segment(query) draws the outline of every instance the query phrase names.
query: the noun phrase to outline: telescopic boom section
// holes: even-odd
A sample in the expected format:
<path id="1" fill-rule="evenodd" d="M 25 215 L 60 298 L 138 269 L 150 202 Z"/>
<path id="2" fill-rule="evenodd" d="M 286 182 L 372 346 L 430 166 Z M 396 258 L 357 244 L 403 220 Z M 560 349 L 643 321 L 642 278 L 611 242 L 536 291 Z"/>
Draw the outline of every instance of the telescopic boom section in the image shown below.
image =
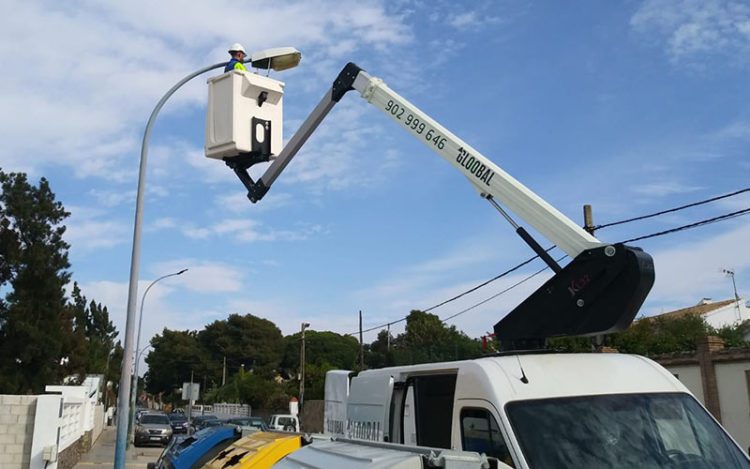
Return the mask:
<path id="1" fill-rule="evenodd" d="M 653 262 L 650 256 L 639 249 L 621 245 L 606 245 L 587 232 L 472 147 L 392 90 L 380 79 L 372 77 L 351 62 L 341 72 L 331 88 L 259 180 L 255 182 L 247 176 L 238 175 L 248 189 L 248 196 L 253 203 L 260 200 L 283 170 L 338 101 L 350 90 L 355 90 L 371 104 L 378 108 L 414 137 L 446 160 L 464 175 L 481 196 L 490 200 L 500 210 L 498 201 L 555 244 L 574 260 L 564 268 L 560 268 L 524 229 L 516 224 L 503 212 L 519 234 L 555 271 L 555 275 L 494 327 L 503 348 L 512 349 L 541 346 L 548 337 L 568 335 L 594 335 L 622 330 L 630 324 L 653 284 L 654 277 Z"/>
<path id="2" fill-rule="evenodd" d="M 479 152 L 388 87 L 382 80 L 370 76 L 364 71 L 358 74 L 353 86 L 367 101 L 389 116 L 414 137 L 446 160 L 464 175 L 481 195 L 490 196 L 500 202 L 550 240 L 572 258 L 586 250 L 602 245 L 599 241 L 499 167 Z"/>

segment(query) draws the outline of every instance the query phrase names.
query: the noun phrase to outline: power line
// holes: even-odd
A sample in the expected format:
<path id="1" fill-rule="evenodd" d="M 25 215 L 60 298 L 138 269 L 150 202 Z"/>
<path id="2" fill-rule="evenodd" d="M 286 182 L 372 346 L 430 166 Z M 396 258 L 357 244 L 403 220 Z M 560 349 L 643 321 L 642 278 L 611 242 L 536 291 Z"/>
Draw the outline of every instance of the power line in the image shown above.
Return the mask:
<path id="1" fill-rule="evenodd" d="M 686 225 L 679 227 L 634 238 L 620 242 L 623 244 L 631 242 L 665 235 L 703 226 L 741 216 L 746 215 L 750 212 L 750 208 L 744 209 Z M 424 310 L 426 312 L 437 308 L 462 297 L 483 287 L 517 270 L 521 267 L 526 265 L 539 256 L 534 256 L 506 271 L 482 283 L 451 298 L 429 308 Z M 518 282 L 502 291 L 491 296 L 461 311 L 441 320 L 444 323 L 475 308 L 484 304 L 513 289 L 549 268 L 545 267 Z M 369 332 L 406 321 L 408 316 L 363 330 L 362 333 Z M 735 192 L 734 195 L 750 190 L 749 188 L 744 190 Z M 567 257 L 567 255 L 559 258 L 557 262 Z M 351 335 L 359 333 L 358 331 L 344 335 Z M 554 249 L 555 245 L 546 250 L 549 251 Z M 729 195 L 721 197 L 728 197 Z"/>
<path id="2" fill-rule="evenodd" d="M 746 192 L 750 192 L 750 188 L 744 188 L 730 193 L 695 202 L 665 210 L 624 220 L 604 224 L 593 227 L 593 231 L 600 229 L 636 221 L 638 221 L 662 215 L 705 204 L 738 195 Z"/>
<path id="3" fill-rule="evenodd" d="M 532 257 L 513 267 L 457 295 L 442 302 L 423 310 L 424 312 L 428 312 L 458 299 L 483 287 L 511 273 L 528 264 L 539 257 L 538 255 Z M 368 332 L 402 322 L 406 321 L 407 317 L 402 317 L 402 318 L 363 330 L 362 333 Z M 344 335 L 354 335 L 359 333 L 359 331 L 355 331 Z M 557 246 L 552 246 L 545 251 L 549 252 Z"/>
<path id="4" fill-rule="evenodd" d="M 745 209 L 719 216 L 671 229 L 622 241 L 623 244 L 631 242 L 670 234 L 689 229 L 707 225 L 717 222 L 745 215 L 750 213 L 750 208 Z"/>
<path id="5" fill-rule="evenodd" d="M 438 304 L 424 310 L 424 312 L 428 312 L 439 307 L 456 300 L 485 286 L 511 273 L 528 264 L 539 257 L 539 255 L 532 257 L 510 269 L 476 286 L 457 295 Z M 553 246 L 545 250 L 549 252 L 557 246 Z"/>
<path id="6" fill-rule="evenodd" d="M 444 323 L 471 310 L 488 302 L 522 284 L 541 273 L 550 268 L 546 265 L 545 267 L 526 277 L 518 282 L 503 290 L 459 312 L 440 320 Z M 565 255 L 555 261 L 558 262 L 569 256 Z"/>

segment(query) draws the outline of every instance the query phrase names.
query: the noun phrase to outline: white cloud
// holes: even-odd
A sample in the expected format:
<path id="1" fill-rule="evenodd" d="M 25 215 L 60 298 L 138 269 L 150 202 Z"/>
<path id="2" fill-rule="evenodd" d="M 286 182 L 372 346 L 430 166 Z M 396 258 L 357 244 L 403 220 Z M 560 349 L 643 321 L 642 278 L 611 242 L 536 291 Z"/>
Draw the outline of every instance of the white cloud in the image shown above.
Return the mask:
<path id="1" fill-rule="evenodd" d="M 156 230 L 173 228 L 177 227 L 177 222 L 172 218 L 167 217 L 165 218 L 160 218 L 154 221 L 150 226 L 151 229 Z"/>
<path id="2" fill-rule="evenodd" d="M 173 330 L 200 329 L 208 322 L 207 318 L 213 317 L 212 312 L 199 310 L 190 312 L 182 311 L 176 311 L 173 307 L 174 293 L 189 283 L 181 284 L 173 279 L 167 279 L 154 285 L 144 298 L 146 290 L 154 279 L 143 279 L 138 282 L 138 293 L 135 306 L 135 321 L 133 325 L 133 346 L 135 350 L 137 338 L 138 322 L 142 305 L 143 309 L 143 322 L 141 326 L 140 349 L 144 348 L 153 336 L 162 332 L 165 327 Z M 101 303 L 107 307 L 110 317 L 119 334 L 118 340 L 124 341 L 126 326 L 126 315 L 128 294 L 129 282 L 101 281 L 78 283 L 83 293 L 88 299 Z M 139 367 L 139 374 L 145 372 L 148 368 L 145 362 L 146 351 L 142 355 Z"/>
<path id="3" fill-rule="evenodd" d="M 235 191 L 216 196 L 215 201 L 216 206 L 226 211 L 234 213 L 245 213 L 250 214 L 254 212 L 274 210 L 289 205 L 293 202 L 293 195 L 290 193 L 274 191 L 269 191 L 260 202 L 254 204 L 249 201 L 245 190 L 238 187 Z"/>
<path id="4" fill-rule="evenodd" d="M 136 190 L 120 191 L 103 190 L 93 189 L 88 193 L 99 203 L 97 204 L 107 207 L 113 207 L 121 205 L 134 203 L 136 196 Z"/>
<path id="5" fill-rule="evenodd" d="M 656 282 L 648 301 L 653 304 L 682 302 L 683 306 L 694 304 L 703 297 L 726 298 L 732 297 L 727 279 L 720 274 L 719 269 L 729 267 L 736 269 L 738 279 L 750 272 L 750 258 L 737 254 L 746 251 L 750 233 L 750 223 L 745 221 L 734 225 L 728 224 L 723 233 L 706 237 L 700 241 L 683 243 L 671 248 L 651 252 L 654 259 L 656 271 Z"/>
<path id="6" fill-rule="evenodd" d="M 240 268 L 223 263 L 190 258 L 186 258 L 157 263 L 153 267 L 153 271 L 159 276 L 171 274 L 187 268 L 187 272 L 169 279 L 169 284 L 178 285 L 190 291 L 205 293 L 235 292 L 242 290 L 245 274 Z"/>
<path id="7" fill-rule="evenodd" d="M 94 208 L 67 206 L 71 215 L 65 223 L 67 228 L 64 237 L 71 246 L 71 250 L 77 253 L 86 252 L 102 248 L 108 248 L 125 243 L 128 239 L 128 226 L 120 221 L 112 220 L 107 212 Z"/>
<path id="8" fill-rule="evenodd" d="M 636 185 L 631 188 L 632 191 L 637 194 L 652 197 L 664 197 L 669 195 L 689 193 L 698 191 L 703 188 L 699 186 L 692 186 L 676 181 L 661 181 L 651 183 Z"/>
<path id="9" fill-rule="evenodd" d="M 688 63 L 712 56 L 721 56 L 742 65 L 750 63 L 747 59 L 750 48 L 750 6 L 746 2 L 730 0 L 645 0 L 632 17 L 630 23 L 635 30 L 641 33 L 656 35 L 673 63 Z"/>
<path id="10" fill-rule="evenodd" d="M 297 223 L 295 229 L 283 229 L 265 228 L 261 222 L 255 220 L 230 218 L 221 220 L 208 226 L 197 227 L 188 223 L 179 224 L 179 228 L 184 235 L 189 238 L 203 240 L 203 239 L 227 237 L 237 242 L 246 243 L 265 241 L 301 241 L 326 231 L 321 225 L 315 224 Z"/>
<path id="11" fill-rule="evenodd" d="M 742 120 L 738 120 L 728 124 L 711 135 L 711 137 L 717 140 L 738 140 L 743 141 L 750 140 L 750 121 Z"/>
<path id="12" fill-rule="evenodd" d="M 295 45 L 304 52 L 315 50 L 318 54 L 336 56 L 363 48 L 385 49 L 412 40 L 412 33 L 397 13 L 392 13 L 382 1 L 350 2 L 344 7 L 333 1 L 268 2 L 242 7 L 227 1 L 188 5 L 172 1 L 73 5 L 11 1 L 3 9 L 14 14 L 4 15 L 0 22 L 0 61 L 6 65 L 6 71 L 0 78 L 0 107 L 6 111 L 0 121 L 6 136 L 0 157 L 3 166 L 31 170 L 52 165 L 70 166 L 80 177 L 90 176 L 118 181 L 132 180 L 135 169 L 129 156 L 137 155 L 141 129 L 158 98 L 190 70 L 226 59 L 226 44 L 239 39 L 252 50 L 284 44 Z M 196 80 L 177 93 L 164 109 L 164 113 L 175 113 L 205 100 L 205 85 Z M 28 44 L 45 43 L 43 64 L 36 73 L 28 73 Z M 34 161 L 28 161 L 29 151 L 35 153 Z"/>

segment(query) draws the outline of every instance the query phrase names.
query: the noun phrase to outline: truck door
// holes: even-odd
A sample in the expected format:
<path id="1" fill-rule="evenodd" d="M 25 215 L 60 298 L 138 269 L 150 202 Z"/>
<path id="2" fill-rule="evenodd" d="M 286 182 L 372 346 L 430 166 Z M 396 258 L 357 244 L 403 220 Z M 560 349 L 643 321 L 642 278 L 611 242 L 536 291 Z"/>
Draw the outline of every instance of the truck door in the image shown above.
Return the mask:
<path id="1" fill-rule="evenodd" d="M 390 411 L 392 442 L 413 446 L 426 446 L 440 448 L 451 449 L 451 435 L 455 389 L 457 374 L 444 374 L 411 376 L 403 383 L 397 383 L 394 387 L 392 403 Z"/>
<path id="2" fill-rule="evenodd" d="M 346 435 L 352 439 L 376 441 L 383 441 L 389 438 L 388 431 L 388 423 L 394 379 L 389 375 L 361 375 L 352 379 L 346 411 L 347 421 Z"/>
<path id="3" fill-rule="evenodd" d="M 489 458 L 493 458 L 505 465 L 499 467 L 518 467 L 514 462 L 506 433 L 500 424 L 499 414 L 492 404 L 483 400 L 458 399 L 457 404 L 457 409 L 460 444 L 459 448 L 465 451 L 472 451 L 485 454 Z"/>

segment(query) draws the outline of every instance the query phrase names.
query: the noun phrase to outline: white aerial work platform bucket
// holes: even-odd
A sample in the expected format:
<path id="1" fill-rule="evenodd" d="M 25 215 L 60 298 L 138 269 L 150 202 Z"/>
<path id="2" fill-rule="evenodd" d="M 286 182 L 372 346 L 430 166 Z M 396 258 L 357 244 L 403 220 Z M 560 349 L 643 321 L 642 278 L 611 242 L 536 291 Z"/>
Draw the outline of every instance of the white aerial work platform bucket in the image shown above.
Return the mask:
<path id="1" fill-rule="evenodd" d="M 245 153 L 255 153 L 259 155 L 278 155 L 282 148 L 282 103 L 284 83 L 255 73 L 235 70 L 207 79 L 209 92 L 206 122 L 205 155 L 210 158 L 221 159 Z"/>

